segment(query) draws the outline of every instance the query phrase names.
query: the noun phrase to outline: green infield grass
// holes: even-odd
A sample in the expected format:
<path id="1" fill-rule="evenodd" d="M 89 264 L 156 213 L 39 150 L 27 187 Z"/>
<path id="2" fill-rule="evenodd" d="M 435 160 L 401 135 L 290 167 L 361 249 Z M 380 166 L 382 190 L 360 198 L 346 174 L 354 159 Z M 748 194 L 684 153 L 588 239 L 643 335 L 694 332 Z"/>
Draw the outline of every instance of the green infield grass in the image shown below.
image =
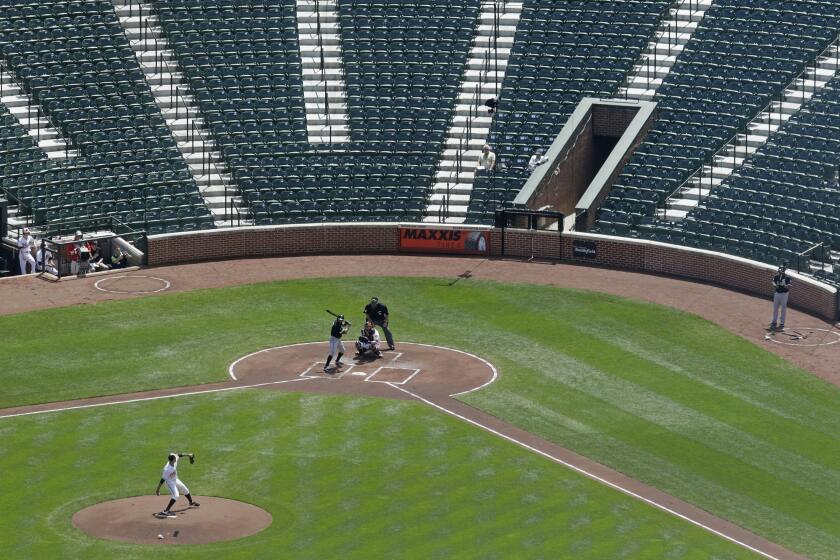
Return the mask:
<path id="1" fill-rule="evenodd" d="M 358 321 L 367 298 L 375 294 L 389 305 L 396 339 L 439 344 L 470 351 L 494 362 L 502 376 L 490 387 L 464 397 L 467 402 L 670 493 L 815 559 L 836 559 L 840 541 L 840 389 L 796 369 L 774 355 L 695 316 L 658 306 L 589 292 L 468 280 L 449 286 L 450 280 L 398 278 L 346 278 L 263 284 L 177 294 L 0 317 L 0 332 L 4 332 L 1 407 L 14 405 L 222 380 L 232 359 L 266 347 L 301 341 L 325 340 L 331 319 L 322 311 L 327 307 Z"/>
<path id="2" fill-rule="evenodd" d="M 0 420 L 0 458 L 3 558 L 135 558 L 444 559 L 572 558 L 577 559 L 735 559 L 755 557 L 746 550 L 481 431 L 417 403 L 286 393 L 254 389 Z M 258 505 L 273 515 L 273 525 L 258 535 L 225 543 L 185 546 L 132 545 L 95 539 L 75 529 L 69 522 L 74 511 L 102 501 L 154 492 L 168 450 L 196 450 L 197 464 L 179 464 L 179 474 L 195 495 L 217 495 Z"/>

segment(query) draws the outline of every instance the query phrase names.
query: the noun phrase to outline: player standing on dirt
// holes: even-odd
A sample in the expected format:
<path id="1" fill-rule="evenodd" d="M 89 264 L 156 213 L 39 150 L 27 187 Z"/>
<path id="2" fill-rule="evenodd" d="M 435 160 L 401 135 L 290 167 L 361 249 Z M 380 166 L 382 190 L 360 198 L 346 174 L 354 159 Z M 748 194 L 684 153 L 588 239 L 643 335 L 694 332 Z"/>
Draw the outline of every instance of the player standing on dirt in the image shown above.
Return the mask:
<path id="1" fill-rule="evenodd" d="M 388 327 L 389 321 L 389 314 L 387 306 L 376 297 L 371 298 L 370 303 L 365 306 L 364 311 L 366 318 L 373 322 L 373 324 L 381 327 L 385 335 L 389 350 L 395 350 L 393 336 Z"/>
<path id="2" fill-rule="evenodd" d="M 165 483 L 169 489 L 170 495 L 170 501 L 164 510 L 157 515 L 164 517 L 176 517 L 176 514 L 170 511 L 172 506 L 175 504 L 179 496 L 179 492 L 183 493 L 187 498 L 191 507 L 200 507 L 199 503 L 193 500 L 189 490 L 178 477 L 177 470 L 177 463 L 179 458 L 186 456 L 189 458 L 191 464 L 194 463 L 194 453 L 169 453 L 167 463 L 163 466 L 162 476 L 154 494 L 159 496 L 161 486 Z"/>
<path id="3" fill-rule="evenodd" d="M 773 302 L 773 311 L 772 318 L 769 330 L 773 331 L 775 330 L 784 331 L 785 327 L 786 312 L 791 281 L 790 277 L 786 273 L 786 263 L 783 263 L 778 269 L 773 278 L 774 297 Z M 779 318 L 779 311 L 781 313 Z"/>
<path id="4" fill-rule="evenodd" d="M 331 327 L 329 342 L 329 353 L 324 368 L 325 373 L 331 373 L 343 366 L 341 359 L 345 351 L 345 347 L 340 338 L 348 332 L 350 326 L 349 322 L 345 320 L 343 315 L 337 315 Z M 331 369 L 330 364 L 334 356 L 336 356 L 335 367 Z"/>

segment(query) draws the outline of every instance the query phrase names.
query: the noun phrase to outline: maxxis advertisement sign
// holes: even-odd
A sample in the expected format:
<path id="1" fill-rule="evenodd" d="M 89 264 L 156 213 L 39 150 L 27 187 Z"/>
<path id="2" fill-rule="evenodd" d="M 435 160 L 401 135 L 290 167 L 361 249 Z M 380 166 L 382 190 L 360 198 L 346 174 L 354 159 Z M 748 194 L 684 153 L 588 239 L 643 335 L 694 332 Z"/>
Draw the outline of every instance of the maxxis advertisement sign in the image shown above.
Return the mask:
<path id="1" fill-rule="evenodd" d="M 488 255 L 490 248 L 490 232 L 487 231 L 424 227 L 400 227 L 400 250 L 408 252 L 419 252 Z"/>

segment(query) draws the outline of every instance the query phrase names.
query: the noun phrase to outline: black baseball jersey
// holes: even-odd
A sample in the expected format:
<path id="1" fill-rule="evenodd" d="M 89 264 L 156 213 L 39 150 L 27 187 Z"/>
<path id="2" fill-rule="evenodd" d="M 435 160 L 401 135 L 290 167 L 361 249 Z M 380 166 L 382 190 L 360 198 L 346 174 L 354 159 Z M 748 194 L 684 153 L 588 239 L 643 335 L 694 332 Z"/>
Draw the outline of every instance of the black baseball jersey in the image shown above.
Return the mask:
<path id="1" fill-rule="evenodd" d="M 332 325 L 331 330 L 331 336 L 337 338 L 341 338 L 344 333 L 344 324 L 342 320 L 336 319 Z"/>
<path id="2" fill-rule="evenodd" d="M 776 274 L 773 279 L 773 283 L 775 287 L 775 291 L 778 293 L 785 293 L 789 291 L 789 286 L 791 283 L 791 279 L 785 274 Z"/>
<path id="3" fill-rule="evenodd" d="M 383 322 L 386 318 L 388 314 L 388 310 L 386 305 L 380 302 L 379 302 L 375 309 L 374 309 L 373 305 L 369 303 L 364 309 L 364 313 L 368 316 L 375 322 Z"/>

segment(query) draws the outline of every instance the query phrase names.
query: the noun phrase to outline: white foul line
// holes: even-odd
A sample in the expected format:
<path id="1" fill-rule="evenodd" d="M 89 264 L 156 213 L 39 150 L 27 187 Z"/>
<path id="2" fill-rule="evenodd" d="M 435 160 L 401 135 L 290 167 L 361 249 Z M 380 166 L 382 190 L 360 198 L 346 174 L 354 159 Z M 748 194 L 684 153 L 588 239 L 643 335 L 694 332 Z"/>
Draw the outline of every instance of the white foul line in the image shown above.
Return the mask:
<path id="1" fill-rule="evenodd" d="M 714 534 L 729 541 L 748 549 L 770 560 L 782 560 L 774 556 L 700 522 L 642 495 L 603 478 L 591 472 L 572 464 L 494 429 L 446 408 L 393 383 L 387 383 L 396 389 L 410 395 L 416 399 L 441 411 L 508 441 L 557 463 L 621 492 L 644 502 Z"/>
<path id="2" fill-rule="evenodd" d="M 0 415 L 0 420 L 9 418 L 66 411 L 108 406 L 112 405 L 132 403 L 165 399 L 178 397 L 199 395 L 213 393 L 230 391 L 276 385 L 298 381 L 304 381 L 311 378 L 294 378 L 294 379 L 266 382 L 254 384 L 203 390 L 148 397 L 144 397 L 132 399 L 111 401 L 66 407 L 62 407 L 5 415 Z"/>

